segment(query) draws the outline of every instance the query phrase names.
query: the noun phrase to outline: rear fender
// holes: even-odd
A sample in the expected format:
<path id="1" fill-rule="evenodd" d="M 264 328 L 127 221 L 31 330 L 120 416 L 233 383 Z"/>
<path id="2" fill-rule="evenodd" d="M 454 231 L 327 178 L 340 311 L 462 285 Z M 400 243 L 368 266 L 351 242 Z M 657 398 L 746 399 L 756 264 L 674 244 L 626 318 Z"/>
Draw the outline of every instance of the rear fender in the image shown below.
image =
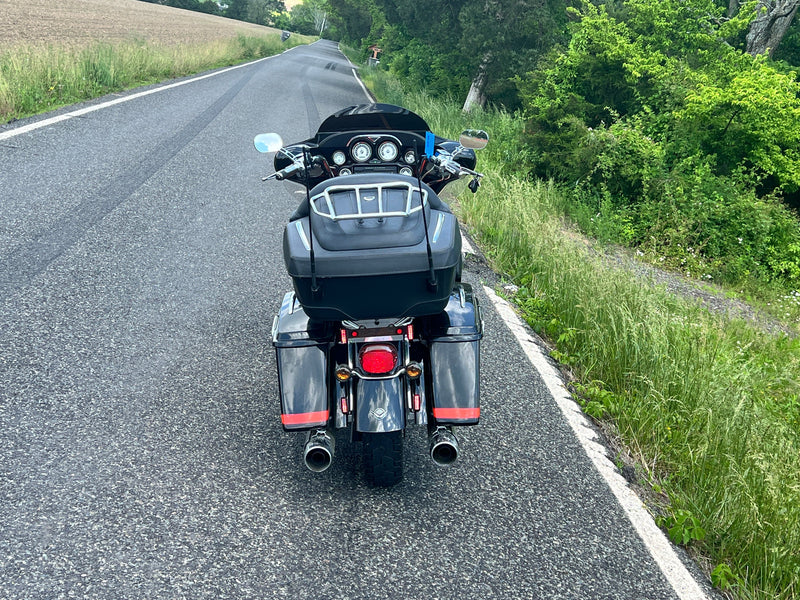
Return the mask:
<path id="1" fill-rule="evenodd" d="M 361 380 L 357 382 L 355 399 L 356 407 L 356 428 L 357 432 L 375 433 L 397 431 L 405 428 L 405 393 L 402 378 L 396 377 L 392 379 L 378 380 Z"/>

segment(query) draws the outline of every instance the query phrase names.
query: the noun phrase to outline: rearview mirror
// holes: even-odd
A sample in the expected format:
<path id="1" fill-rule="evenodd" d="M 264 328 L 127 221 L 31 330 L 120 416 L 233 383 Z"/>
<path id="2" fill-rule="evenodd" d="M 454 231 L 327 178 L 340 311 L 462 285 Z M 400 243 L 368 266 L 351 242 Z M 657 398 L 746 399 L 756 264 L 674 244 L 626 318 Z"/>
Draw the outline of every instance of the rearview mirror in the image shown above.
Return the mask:
<path id="1" fill-rule="evenodd" d="M 489 138 L 488 134 L 482 130 L 476 130 L 470 129 L 462 132 L 459 139 L 459 142 L 462 147 L 472 149 L 482 149 L 488 144 Z"/>
<path id="2" fill-rule="evenodd" d="M 254 139 L 254 145 L 257 150 L 262 153 L 276 152 L 283 147 L 283 142 L 281 136 L 276 133 L 266 133 L 257 135 Z"/>

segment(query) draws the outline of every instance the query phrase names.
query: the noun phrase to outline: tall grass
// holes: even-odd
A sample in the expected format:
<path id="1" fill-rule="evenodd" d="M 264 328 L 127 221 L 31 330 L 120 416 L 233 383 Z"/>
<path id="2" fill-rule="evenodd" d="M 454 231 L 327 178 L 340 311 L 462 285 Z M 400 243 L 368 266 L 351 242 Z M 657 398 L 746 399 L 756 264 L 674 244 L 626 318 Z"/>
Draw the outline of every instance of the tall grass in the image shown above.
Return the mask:
<path id="1" fill-rule="evenodd" d="M 593 253 L 563 224 L 559 193 L 547 183 L 528 181 L 513 169 L 523 151 L 518 136 L 521 124 L 508 113 L 488 111 L 464 117 L 456 103 L 435 102 L 422 93 L 402 94 L 396 83 L 381 81 L 380 73 L 371 72 L 365 77 L 380 99 L 385 88 L 392 100 L 422 114 L 435 132 L 452 137 L 466 126 L 486 128 L 493 140 L 479 158 L 479 168 L 487 174 L 479 193 L 460 197 L 459 212 L 485 245 L 497 269 L 509 275 L 521 288 L 515 300 L 529 324 L 555 342 L 554 356 L 574 372 L 576 395 L 587 413 L 613 426 L 636 461 L 640 478 L 668 502 L 650 504 L 659 521 L 675 541 L 691 546 L 710 562 L 713 582 L 735 598 L 787 600 L 800 595 L 800 340 L 768 333 L 749 323 L 712 313 L 626 271 L 614 268 Z"/>
<path id="2" fill-rule="evenodd" d="M 291 46 L 307 42 L 303 36 L 293 36 L 281 43 L 279 33 L 262 37 L 243 36 L 195 45 L 166 45 L 135 41 L 126 42 L 112 45 L 99 43 L 87 48 L 73 48 L 58 46 L 25 46 L 11 48 L 0 52 L 0 124 L 61 106 L 92 98 L 112 92 L 276 54 Z"/>

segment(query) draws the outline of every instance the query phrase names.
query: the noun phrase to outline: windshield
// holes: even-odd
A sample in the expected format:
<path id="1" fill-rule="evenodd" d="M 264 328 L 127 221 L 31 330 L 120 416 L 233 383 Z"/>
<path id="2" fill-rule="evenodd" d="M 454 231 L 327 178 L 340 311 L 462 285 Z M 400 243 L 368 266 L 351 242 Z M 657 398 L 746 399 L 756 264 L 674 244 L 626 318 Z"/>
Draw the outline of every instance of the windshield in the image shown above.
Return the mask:
<path id="1" fill-rule="evenodd" d="M 346 131 L 369 130 L 394 130 L 418 132 L 422 135 L 429 130 L 427 123 L 416 114 L 404 108 L 388 104 L 363 104 L 346 108 L 332 115 L 323 121 L 318 130 L 317 135 Z"/>

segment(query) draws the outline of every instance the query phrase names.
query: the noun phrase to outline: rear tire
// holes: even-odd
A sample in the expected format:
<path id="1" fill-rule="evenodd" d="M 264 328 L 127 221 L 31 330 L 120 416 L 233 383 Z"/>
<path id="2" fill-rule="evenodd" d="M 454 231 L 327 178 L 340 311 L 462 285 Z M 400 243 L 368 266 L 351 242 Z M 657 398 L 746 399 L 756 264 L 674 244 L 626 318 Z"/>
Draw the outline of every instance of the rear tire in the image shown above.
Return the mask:
<path id="1" fill-rule="evenodd" d="M 393 486 L 402 480 L 403 472 L 403 430 L 384 433 L 363 433 L 363 453 L 366 479 L 371 485 L 383 487 Z"/>

